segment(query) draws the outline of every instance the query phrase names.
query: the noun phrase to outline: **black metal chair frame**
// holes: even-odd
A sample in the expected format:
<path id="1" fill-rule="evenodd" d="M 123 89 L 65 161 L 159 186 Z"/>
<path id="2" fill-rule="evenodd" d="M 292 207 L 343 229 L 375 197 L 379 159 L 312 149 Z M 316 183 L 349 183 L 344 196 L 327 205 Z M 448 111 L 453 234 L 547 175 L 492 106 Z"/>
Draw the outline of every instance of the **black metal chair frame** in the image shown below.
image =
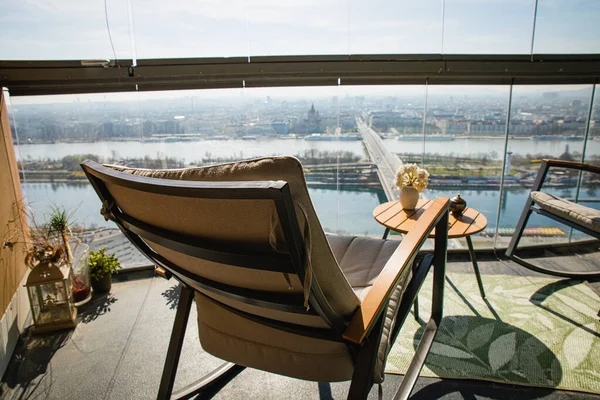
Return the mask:
<path id="1" fill-rule="evenodd" d="M 303 284 L 306 253 L 289 187 L 285 181 L 214 182 L 181 181 L 142 177 L 117 171 L 87 160 L 80 165 L 103 203 L 102 214 L 114 222 L 137 249 L 150 259 L 156 266 L 165 270 L 168 277 L 173 277 L 182 283 L 182 287 L 157 399 L 188 398 L 216 384 L 225 384 L 232 374 L 246 367 L 227 362 L 196 382 L 174 393 L 173 389 L 178 364 L 195 289 L 200 289 L 262 307 L 296 313 L 319 315 L 330 325 L 329 329 L 317 329 L 270 319 L 247 313 L 218 303 L 230 311 L 256 322 L 288 332 L 346 344 L 356 363 L 348 398 L 353 399 L 365 399 L 373 384 L 373 372 L 388 303 L 393 291 L 388 292 L 383 305 L 378 308 L 375 322 L 366 332 L 365 338 L 359 345 L 343 338 L 347 323 L 334 313 L 317 282 L 313 280 L 309 294 L 310 311 L 303 307 L 303 294 L 282 295 L 236 287 L 212 281 L 192 273 L 169 261 L 151 249 L 142 238 L 147 238 L 160 245 L 194 257 L 243 267 L 282 272 L 295 273 Z M 217 199 L 270 199 L 274 202 L 289 250 L 288 254 L 259 253 L 234 249 L 148 225 L 125 214 L 118 206 L 107 188 L 105 181 L 143 192 L 172 196 Z M 431 220 L 411 252 L 407 265 L 412 266 L 413 275 L 403 295 L 391 337 L 395 340 L 432 265 L 434 270 L 432 313 L 411 364 L 394 398 L 408 398 L 412 390 L 429 351 L 442 317 L 443 297 L 447 243 L 448 206 L 446 201 L 444 208 Z M 434 253 L 415 260 L 419 249 L 434 228 L 436 233 Z M 398 286 L 399 274 L 392 286 Z"/>
<path id="2" fill-rule="evenodd" d="M 546 210 L 535 204 L 530 194 L 522 212 L 513 236 L 506 251 L 506 256 L 523 266 L 538 272 L 563 277 L 585 279 L 600 276 L 600 271 L 594 272 L 582 272 L 560 271 L 550 269 L 533 264 L 516 255 L 515 252 L 530 216 L 532 212 L 539 214 L 571 227 L 600 240 L 600 234 L 576 223 L 565 219 Z M 572 169 L 582 172 L 588 172 L 600 174 L 600 167 L 561 160 L 543 159 L 539 171 L 533 184 L 532 191 L 541 191 L 549 169 L 553 167 Z"/>

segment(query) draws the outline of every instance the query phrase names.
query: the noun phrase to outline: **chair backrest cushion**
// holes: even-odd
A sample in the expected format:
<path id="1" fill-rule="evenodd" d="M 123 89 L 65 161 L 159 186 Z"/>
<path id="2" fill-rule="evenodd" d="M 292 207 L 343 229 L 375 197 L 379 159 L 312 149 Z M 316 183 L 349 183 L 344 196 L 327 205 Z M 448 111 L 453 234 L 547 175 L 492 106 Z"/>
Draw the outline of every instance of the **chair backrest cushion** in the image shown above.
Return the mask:
<path id="1" fill-rule="evenodd" d="M 182 197 L 143 192 L 108 182 L 107 187 L 121 210 L 133 218 L 162 229 L 187 235 L 218 244 L 236 246 L 240 249 L 285 252 L 286 246 L 276 214 L 273 200 L 224 200 Z M 246 181 L 285 181 L 289 184 L 299 221 L 299 227 L 304 231 L 306 213 L 308 232 L 302 232 L 305 237 L 310 233 L 311 251 L 311 261 L 314 277 L 336 314 L 347 320 L 351 317 L 358 306 L 359 301 L 340 269 L 330 248 L 311 201 L 300 162 L 295 157 L 271 157 L 233 163 L 194 168 L 150 170 L 108 165 L 112 169 L 140 176 L 174 180 L 223 182 Z M 282 273 L 229 266 L 196 258 L 174 251 L 145 239 L 152 249 L 177 265 L 208 279 L 240 287 L 278 292 L 303 292 L 297 275 L 289 275 L 292 289 Z"/>

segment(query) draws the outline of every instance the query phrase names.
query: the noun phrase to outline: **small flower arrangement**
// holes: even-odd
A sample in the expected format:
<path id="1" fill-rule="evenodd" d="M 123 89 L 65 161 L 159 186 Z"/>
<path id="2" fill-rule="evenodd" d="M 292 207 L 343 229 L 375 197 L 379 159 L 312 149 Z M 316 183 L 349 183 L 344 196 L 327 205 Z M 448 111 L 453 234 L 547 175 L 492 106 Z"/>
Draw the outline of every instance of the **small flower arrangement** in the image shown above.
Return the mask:
<path id="1" fill-rule="evenodd" d="M 426 170 L 419 167 L 415 164 L 404 164 L 398 168 L 396 175 L 395 185 L 401 190 L 406 187 L 411 186 L 415 188 L 419 193 L 426 189 L 428 185 L 429 179 L 429 174 Z"/>

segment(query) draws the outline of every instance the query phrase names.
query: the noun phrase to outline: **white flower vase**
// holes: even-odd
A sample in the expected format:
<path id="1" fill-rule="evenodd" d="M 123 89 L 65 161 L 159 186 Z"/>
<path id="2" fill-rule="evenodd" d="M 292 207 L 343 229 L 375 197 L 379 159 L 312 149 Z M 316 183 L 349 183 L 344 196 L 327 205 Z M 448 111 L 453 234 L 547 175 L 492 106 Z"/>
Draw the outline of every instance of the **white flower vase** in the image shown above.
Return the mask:
<path id="1" fill-rule="evenodd" d="M 418 202 L 419 198 L 419 192 L 412 186 L 407 186 L 400 190 L 400 202 L 403 209 L 410 210 L 414 210 Z"/>

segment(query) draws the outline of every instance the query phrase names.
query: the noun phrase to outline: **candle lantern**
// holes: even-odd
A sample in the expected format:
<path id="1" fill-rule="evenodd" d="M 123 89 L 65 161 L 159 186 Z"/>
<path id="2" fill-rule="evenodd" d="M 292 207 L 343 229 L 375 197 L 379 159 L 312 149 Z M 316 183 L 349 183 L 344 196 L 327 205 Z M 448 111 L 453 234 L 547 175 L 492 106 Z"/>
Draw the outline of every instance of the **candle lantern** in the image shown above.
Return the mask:
<path id="1" fill-rule="evenodd" d="M 29 297 L 31 310 L 34 322 L 34 333 L 41 333 L 75 327 L 77 311 L 74 305 L 72 290 L 71 291 L 72 269 L 67 265 L 59 266 L 54 262 L 46 260 L 38 263 L 29 274 L 26 285 Z"/>

